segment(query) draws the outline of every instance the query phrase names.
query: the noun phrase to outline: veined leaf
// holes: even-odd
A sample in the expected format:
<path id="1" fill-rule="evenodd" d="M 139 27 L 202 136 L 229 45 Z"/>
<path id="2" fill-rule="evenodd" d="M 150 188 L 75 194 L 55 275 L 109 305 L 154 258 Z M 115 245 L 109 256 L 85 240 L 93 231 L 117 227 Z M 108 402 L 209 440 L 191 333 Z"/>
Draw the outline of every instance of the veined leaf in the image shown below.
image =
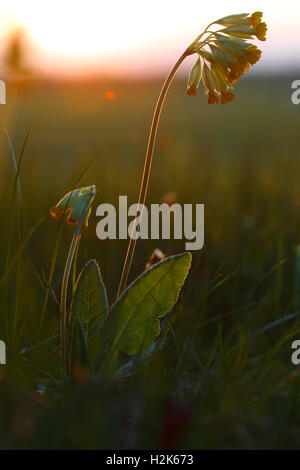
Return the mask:
<path id="1" fill-rule="evenodd" d="M 76 317 L 72 324 L 72 328 L 70 342 L 71 342 L 70 361 L 70 370 L 72 371 L 74 367 L 80 364 L 86 366 L 88 362 L 88 355 L 86 339 L 85 333 L 83 328 L 82 323 L 79 317 Z"/>
<path id="2" fill-rule="evenodd" d="M 88 354 L 88 362 L 94 365 L 99 358 L 102 351 L 102 346 L 99 337 L 99 328 L 106 317 L 108 312 L 108 304 L 106 290 L 100 272 L 99 266 L 95 260 L 89 260 L 81 272 L 76 283 L 71 310 L 71 327 L 78 317 L 85 337 Z"/>
<path id="3" fill-rule="evenodd" d="M 117 349 L 129 354 L 133 354 L 142 349 L 148 348 L 160 332 L 160 326 L 159 319 L 169 312 L 177 300 L 181 287 L 184 282 L 189 270 L 191 262 L 191 254 L 187 252 L 164 259 L 151 268 L 147 270 L 132 283 L 122 294 L 118 300 L 112 307 L 108 316 L 101 330 L 102 336 L 112 344 L 110 351 L 111 355 Z"/>

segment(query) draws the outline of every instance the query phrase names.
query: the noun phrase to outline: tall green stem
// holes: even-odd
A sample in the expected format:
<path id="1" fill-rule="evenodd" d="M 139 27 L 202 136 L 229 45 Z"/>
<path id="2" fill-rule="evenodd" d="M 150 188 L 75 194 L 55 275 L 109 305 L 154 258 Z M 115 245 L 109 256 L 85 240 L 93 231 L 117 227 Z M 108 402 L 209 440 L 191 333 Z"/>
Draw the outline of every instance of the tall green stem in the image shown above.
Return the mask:
<path id="1" fill-rule="evenodd" d="M 74 256 L 79 244 L 81 236 L 81 229 L 83 224 L 86 219 L 87 213 L 94 198 L 95 193 L 91 193 L 90 197 L 83 211 L 75 232 L 71 242 L 65 266 L 62 283 L 61 294 L 61 311 L 60 338 L 61 356 L 62 362 L 63 378 L 65 379 L 67 375 L 67 343 L 66 339 L 67 325 L 67 292 L 71 269 Z"/>
<path id="2" fill-rule="evenodd" d="M 61 327 L 60 325 L 61 333 L 61 354 L 63 369 L 63 375 L 65 379 L 67 372 L 66 336 L 67 324 L 67 291 L 69 278 L 74 255 L 77 247 L 80 240 L 80 226 L 78 226 L 71 243 L 67 258 L 63 277 L 61 293 Z"/>
<path id="3" fill-rule="evenodd" d="M 146 199 L 151 170 L 153 153 L 161 113 L 166 96 L 175 74 L 183 61 L 189 54 L 189 49 L 187 49 L 180 57 L 170 72 L 164 83 L 158 98 L 154 112 L 148 142 L 145 160 L 138 201 L 137 212 L 131 234 L 133 234 L 137 227 L 137 219 L 138 213 L 142 217 L 143 206 Z M 134 240 L 130 237 L 127 250 L 117 295 L 117 300 L 127 284 L 128 277 L 132 262 L 136 245 L 136 240 Z"/>

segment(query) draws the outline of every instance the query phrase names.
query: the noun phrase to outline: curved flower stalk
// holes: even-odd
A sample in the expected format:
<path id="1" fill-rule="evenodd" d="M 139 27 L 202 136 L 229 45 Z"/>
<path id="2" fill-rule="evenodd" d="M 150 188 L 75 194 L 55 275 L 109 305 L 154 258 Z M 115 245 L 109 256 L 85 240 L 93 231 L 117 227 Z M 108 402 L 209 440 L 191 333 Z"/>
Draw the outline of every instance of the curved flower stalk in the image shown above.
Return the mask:
<path id="1" fill-rule="evenodd" d="M 205 29 L 181 55 L 165 80 L 156 104 L 152 121 L 147 148 L 142 179 L 140 188 L 136 218 L 132 228 L 133 234 L 137 227 L 137 215 L 142 216 L 143 205 L 146 199 L 151 170 L 153 152 L 162 108 L 170 85 L 179 67 L 186 57 L 193 54 L 197 54 L 197 60 L 190 72 L 187 88 L 187 94 L 195 96 L 199 85 L 202 79 L 208 99 L 208 104 L 220 103 L 225 104 L 233 100 L 235 96 L 231 90 L 234 83 L 256 63 L 261 58 L 261 52 L 257 47 L 247 40 L 256 38 L 262 41 L 266 39 L 267 24 L 261 21 L 263 12 L 256 12 L 250 15 L 245 13 L 227 16 L 211 23 Z M 118 298 L 126 286 L 137 240 L 130 238 L 123 267 L 117 298 Z"/>
<path id="2" fill-rule="evenodd" d="M 79 244 L 82 232 L 86 231 L 88 225 L 88 221 L 91 211 L 91 205 L 94 199 L 96 191 L 95 185 L 77 189 L 66 194 L 55 206 L 50 209 L 50 214 L 54 219 L 59 219 L 64 215 L 66 215 L 66 223 L 73 225 L 77 225 L 76 230 L 73 236 L 67 258 L 64 271 L 61 293 L 61 355 L 62 361 L 64 378 L 66 375 L 66 367 L 67 363 L 66 350 L 67 309 L 67 291 L 71 268 L 75 252 L 77 251 Z"/>

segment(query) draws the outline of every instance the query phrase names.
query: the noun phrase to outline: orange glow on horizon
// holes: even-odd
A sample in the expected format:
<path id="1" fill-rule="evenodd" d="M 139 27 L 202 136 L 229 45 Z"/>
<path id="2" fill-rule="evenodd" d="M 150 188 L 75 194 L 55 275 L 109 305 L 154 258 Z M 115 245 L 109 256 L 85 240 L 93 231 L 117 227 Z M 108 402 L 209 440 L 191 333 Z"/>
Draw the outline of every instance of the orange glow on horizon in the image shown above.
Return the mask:
<path id="1" fill-rule="evenodd" d="M 153 73 L 166 73 L 183 50 L 211 20 L 230 14 L 262 10 L 269 27 L 268 39 L 263 48 L 263 59 L 258 68 L 273 67 L 299 66 L 298 52 L 300 41 L 299 21 L 300 3 L 293 0 L 293 8 L 283 9 L 281 4 L 270 0 L 245 2 L 242 6 L 239 0 L 228 0 L 225 5 L 222 0 L 216 0 L 212 5 L 194 0 L 190 0 L 187 10 L 181 0 L 152 0 L 151 4 L 137 0 L 115 0 L 113 10 L 110 3 L 97 0 L 75 1 L 71 3 L 58 0 L 39 2 L 35 0 L 11 0 L 0 5 L 0 61 L 4 54 L 6 40 L 14 30 L 21 29 L 25 32 L 25 38 L 28 45 L 29 57 L 34 69 L 50 75 L 66 74 L 72 76 L 79 74 L 87 75 L 100 72 L 105 75 L 132 76 L 148 76 Z"/>

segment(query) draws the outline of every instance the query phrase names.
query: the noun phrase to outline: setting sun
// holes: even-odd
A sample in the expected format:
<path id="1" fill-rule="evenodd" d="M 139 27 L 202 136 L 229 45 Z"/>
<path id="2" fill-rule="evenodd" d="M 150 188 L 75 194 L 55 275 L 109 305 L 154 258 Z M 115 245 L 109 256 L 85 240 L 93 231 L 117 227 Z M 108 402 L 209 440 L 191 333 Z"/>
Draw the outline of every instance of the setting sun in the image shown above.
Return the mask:
<path id="1" fill-rule="evenodd" d="M 46 2 L 11 0 L 0 6 L 0 40 L 3 45 L 12 31 L 21 28 L 25 32 L 30 51 L 30 56 L 35 67 L 51 75 L 61 73 L 81 73 L 88 74 L 99 70 L 103 73 L 133 76 L 166 72 L 172 63 L 172 58 L 181 51 L 182 44 L 189 43 L 201 25 L 206 23 L 215 15 L 226 15 L 231 10 L 243 10 L 264 9 L 266 18 L 272 22 L 269 42 L 265 51 L 265 59 L 263 67 L 276 66 L 279 62 L 276 52 L 280 53 L 280 63 L 284 60 L 287 64 L 296 60 L 299 31 L 296 20 L 299 15 L 299 5 L 295 3 L 292 16 L 286 11 L 269 0 L 262 1 L 241 6 L 237 0 L 232 0 L 225 5 L 223 1 L 217 1 L 211 6 L 197 0 L 190 0 L 188 9 L 179 1 L 166 0 L 162 2 L 158 0 L 154 0 L 149 4 L 135 0 L 122 1 L 117 0 L 113 3 L 91 0 L 80 2 L 64 2 L 57 0 Z M 272 44 L 278 44 L 278 48 L 272 50 Z"/>
<path id="2" fill-rule="evenodd" d="M 112 91 L 107 91 L 106 94 L 106 98 L 109 99 L 114 99 L 115 97 L 115 93 Z"/>
<path id="3" fill-rule="evenodd" d="M 25 4 L 18 2 L 13 2 L 10 8 L 10 12 L 16 22 L 24 26 L 30 34 L 34 42 L 48 52 L 71 56 L 91 56 L 101 53 L 108 53 L 114 50 L 125 48 L 131 45 L 135 42 L 134 31 L 130 33 L 131 29 L 127 30 L 123 20 L 124 18 L 122 14 L 115 15 L 114 11 L 100 2 L 86 2 L 84 12 L 81 5 L 72 4 L 72 8 L 70 10 L 70 4 L 54 0 L 48 5 L 30 1 Z M 65 18 L 69 18 L 68 22 Z M 88 10 L 85 9 L 90 6 Z"/>

